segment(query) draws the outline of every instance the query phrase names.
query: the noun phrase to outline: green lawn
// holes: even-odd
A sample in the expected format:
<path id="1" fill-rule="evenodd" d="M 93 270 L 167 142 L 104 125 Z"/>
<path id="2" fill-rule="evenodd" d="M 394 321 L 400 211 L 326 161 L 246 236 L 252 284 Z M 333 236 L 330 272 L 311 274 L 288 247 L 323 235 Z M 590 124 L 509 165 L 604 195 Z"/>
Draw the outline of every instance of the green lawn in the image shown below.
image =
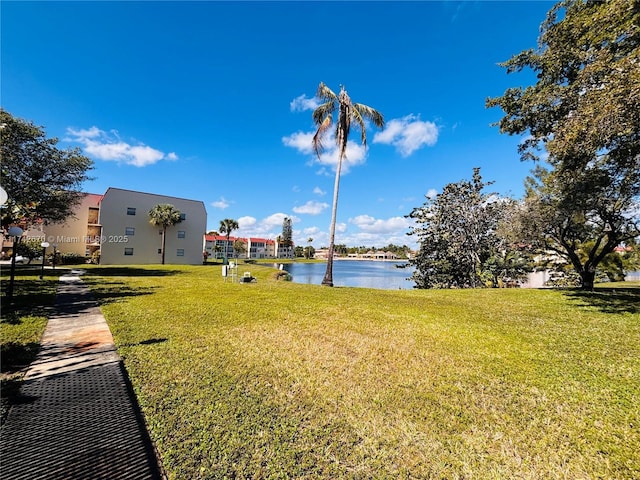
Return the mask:
<path id="1" fill-rule="evenodd" d="M 249 270 L 259 281 L 249 284 L 224 283 L 220 266 L 87 267 L 85 279 L 101 303 L 170 479 L 227 478 L 324 478 L 339 479 L 455 478 L 498 479 L 583 478 L 640 479 L 640 285 L 618 284 L 592 292 L 510 289 L 506 290 L 388 291 L 303 285 L 274 280 L 274 270 L 262 265 L 240 265 L 240 275 Z M 10 359 L 9 345 L 32 348 L 44 328 L 45 312 L 31 305 L 51 303 L 57 276 L 40 281 L 25 272 L 17 278 L 15 307 L 9 309 L 3 297 L 1 329 L 4 367 Z"/>
<path id="2" fill-rule="evenodd" d="M 90 268 L 85 278 L 99 298 L 167 471 L 171 479 L 222 478 L 621 478 L 640 478 L 640 289 L 619 288 L 587 292 L 513 289 L 503 290 L 390 291 L 312 286 L 273 280 L 273 270 L 260 265 L 240 265 L 240 274 L 249 269 L 259 282 L 248 284 L 224 283 L 219 266 L 177 267 Z"/>

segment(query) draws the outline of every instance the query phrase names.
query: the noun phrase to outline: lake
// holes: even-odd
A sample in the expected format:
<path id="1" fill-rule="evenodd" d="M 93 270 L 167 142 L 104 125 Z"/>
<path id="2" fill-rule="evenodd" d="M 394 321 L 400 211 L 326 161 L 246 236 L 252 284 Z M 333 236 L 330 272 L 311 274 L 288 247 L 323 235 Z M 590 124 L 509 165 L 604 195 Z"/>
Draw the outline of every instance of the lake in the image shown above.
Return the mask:
<path id="1" fill-rule="evenodd" d="M 404 262 L 348 260 L 336 260 L 333 264 L 333 278 L 334 286 L 343 286 L 393 290 L 404 289 L 412 289 L 416 283 L 409 279 L 414 271 L 413 267 L 399 268 L 395 265 L 404 265 Z M 283 268 L 292 276 L 292 281 L 296 283 L 311 284 L 321 284 L 326 270 L 326 262 L 320 263 L 294 263 L 284 264 Z"/>

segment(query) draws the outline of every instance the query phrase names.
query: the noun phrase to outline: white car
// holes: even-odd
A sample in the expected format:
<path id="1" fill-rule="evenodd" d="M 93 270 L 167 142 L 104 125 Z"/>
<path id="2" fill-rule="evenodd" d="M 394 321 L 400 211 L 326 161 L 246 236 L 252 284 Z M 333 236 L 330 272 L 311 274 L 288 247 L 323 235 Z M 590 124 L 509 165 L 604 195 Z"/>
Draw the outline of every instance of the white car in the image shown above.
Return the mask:
<path id="1" fill-rule="evenodd" d="M 18 264 L 18 263 L 23 264 L 28 263 L 28 258 L 24 257 L 20 255 L 17 255 L 15 259 L 15 263 Z"/>

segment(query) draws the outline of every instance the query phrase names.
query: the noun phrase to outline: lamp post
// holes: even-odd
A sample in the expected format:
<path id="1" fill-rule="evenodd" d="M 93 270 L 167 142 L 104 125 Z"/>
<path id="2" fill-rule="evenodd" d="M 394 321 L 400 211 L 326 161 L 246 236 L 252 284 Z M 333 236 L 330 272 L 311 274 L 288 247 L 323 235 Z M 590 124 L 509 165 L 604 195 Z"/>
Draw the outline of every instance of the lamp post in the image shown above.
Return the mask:
<path id="1" fill-rule="evenodd" d="M 7 298 L 11 301 L 13 294 L 14 287 L 15 267 L 16 258 L 17 250 L 17 246 L 23 233 L 24 233 L 22 229 L 18 227 L 11 227 L 8 231 L 9 236 L 13 237 L 13 241 L 12 256 L 10 274 L 10 281 L 7 292 Z"/>
<path id="2" fill-rule="evenodd" d="M 42 280 L 44 276 L 44 270 L 46 254 L 46 249 L 50 244 L 45 241 L 41 243 L 41 247 L 43 248 L 42 257 L 42 266 L 40 278 Z"/>
<path id="3" fill-rule="evenodd" d="M 56 259 L 57 249 L 58 245 L 55 243 L 52 244 L 53 250 L 52 267 L 54 271 L 55 269 Z"/>

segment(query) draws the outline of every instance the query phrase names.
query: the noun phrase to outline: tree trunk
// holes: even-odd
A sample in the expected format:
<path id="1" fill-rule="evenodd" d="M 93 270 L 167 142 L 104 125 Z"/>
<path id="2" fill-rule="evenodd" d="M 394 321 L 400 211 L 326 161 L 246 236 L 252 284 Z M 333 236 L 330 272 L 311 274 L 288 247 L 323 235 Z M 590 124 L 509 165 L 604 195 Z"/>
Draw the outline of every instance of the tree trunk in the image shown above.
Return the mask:
<path id="1" fill-rule="evenodd" d="M 580 272 L 580 273 L 582 283 L 581 290 L 594 291 L 595 275 L 595 270 L 584 270 Z"/>
<path id="2" fill-rule="evenodd" d="M 340 154 L 338 164 L 336 170 L 336 175 L 334 185 L 334 190 L 331 222 L 330 227 L 330 237 L 328 251 L 327 266 L 325 274 L 323 279 L 321 285 L 326 286 L 333 286 L 333 259 L 334 247 L 335 231 L 337 215 L 337 210 L 339 186 L 343 154 Z"/>
<path id="3" fill-rule="evenodd" d="M 162 234 L 162 239 L 161 258 L 161 264 L 164 265 L 165 263 L 165 243 L 166 231 L 166 227 L 163 227 Z"/>

